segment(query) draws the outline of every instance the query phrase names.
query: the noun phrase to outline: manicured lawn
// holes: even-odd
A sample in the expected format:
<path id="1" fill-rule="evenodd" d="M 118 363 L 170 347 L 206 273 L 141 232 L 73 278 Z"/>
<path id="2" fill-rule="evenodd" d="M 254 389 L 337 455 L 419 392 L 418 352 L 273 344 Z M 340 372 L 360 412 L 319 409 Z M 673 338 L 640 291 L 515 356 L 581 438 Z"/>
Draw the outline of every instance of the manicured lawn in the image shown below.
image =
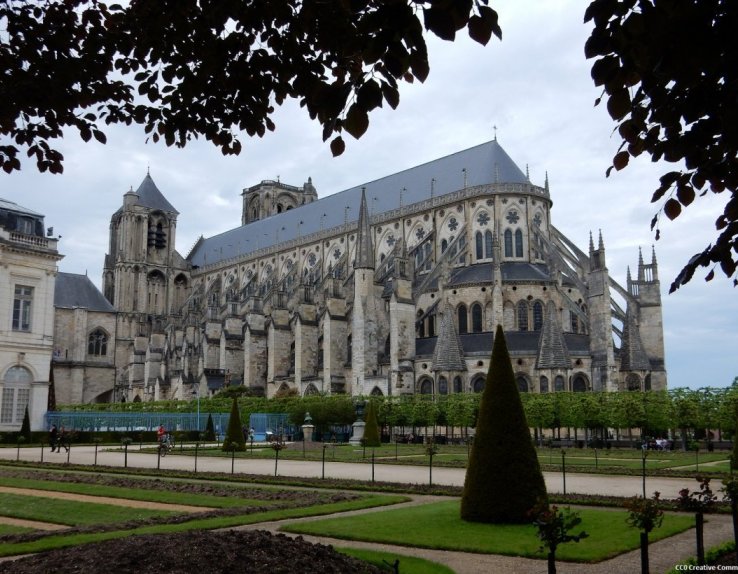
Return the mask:
<path id="1" fill-rule="evenodd" d="M 444 565 L 423 559 L 409 556 L 362 549 L 333 547 L 336 551 L 359 559 L 385 569 L 388 571 L 393 571 L 389 565 L 393 565 L 399 559 L 399 571 L 403 574 L 454 574 L 454 571 Z"/>
<path id="2" fill-rule="evenodd" d="M 363 495 L 359 498 L 347 501 L 316 505 L 302 508 L 288 508 L 253 514 L 205 518 L 195 515 L 193 520 L 182 523 L 147 526 L 125 530 L 91 533 L 69 534 L 51 534 L 41 539 L 29 542 L 7 543 L 0 545 L 0 557 L 39 552 L 128 536 L 161 533 L 172 533 L 195 529 L 217 529 L 268 521 L 314 516 L 394 504 L 407 501 L 407 497 L 386 495 Z"/>
<path id="3" fill-rule="evenodd" d="M 348 517 L 307 522 L 285 526 L 285 531 L 354 540 L 358 540 L 446 550 L 510 555 L 543 558 L 533 525 L 491 525 L 465 522 L 460 519 L 459 500 L 454 500 L 395 510 L 390 510 Z M 582 518 L 581 526 L 590 536 L 580 542 L 559 546 L 557 558 L 571 561 L 596 562 L 639 547 L 639 532 L 627 525 L 625 511 L 583 508 L 579 511 Z M 685 530 L 693 526 L 693 516 L 669 513 L 665 517 L 662 527 L 651 533 L 651 540 L 661 539 Z"/>
<path id="4" fill-rule="evenodd" d="M 4 535 L 13 534 L 19 534 L 33 531 L 33 529 L 24 527 L 10 525 L 4 524 L 0 524 L 0 536 Z"/>
<path id="5" fill-rule="evenodd" d="M 71 526 L 78 526 L 105 523 L 106 524 L 177 514 L 169 511 L 153 510 L 114 506 L 105 504 L 81 502 L 2 493 L 0 497 L 0 511 L 3 516 L 46 522 Z"/>

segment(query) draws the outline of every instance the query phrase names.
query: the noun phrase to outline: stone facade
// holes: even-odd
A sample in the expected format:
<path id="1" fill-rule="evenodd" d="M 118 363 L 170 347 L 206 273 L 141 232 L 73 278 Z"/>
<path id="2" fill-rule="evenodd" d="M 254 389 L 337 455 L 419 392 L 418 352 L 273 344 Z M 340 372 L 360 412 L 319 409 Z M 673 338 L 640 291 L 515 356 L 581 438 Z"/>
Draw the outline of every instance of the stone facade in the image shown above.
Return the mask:
<path id="1" fill-rule="evenodd" d="M 637 278 L 620 287 L 609 275 L 603 236 L 582 250 L 552 225 L 550 187 L 534 185 L 495 140 L 319 200 L 311 179 L 302 188 L 268 180 L 243 191 L 241 225 L 211 238 L 201 238 L 185 258 L 173 248 L 177 213 L 147 175 L 138 191 L 125 194 L 124 205 L 111 219 L 110 251 L 105 259 L 104 292 L 116 309 L 116 386 L 125 400 L 186 399 L 216 390 L 224 384 L 242 384 L 269 397 L 281 392 L 312 393 L 383 394 L 480 392 L 484 385 L 496 325 L 503 324 L 520 390 L 527 392 L 664 389 L 666 384 L 659 280 L 655 252 L 649 264 L 639 259 Z"/>
<path id="2" fill-rule="evenodd" d="M 44 216 L 11 202 L 0 199 L 0 404 L 0 431 L 20 430 L 27 406 L 32 430 L 42 430 L 44 425 L 44 415 L 47 409 L 50 368 L 53 345 L 54 308 L 53 303 L 57 264 L 62 258 L 57 249 L 57 239 L 51 236 L 54 230 L 44 228 Z"/>

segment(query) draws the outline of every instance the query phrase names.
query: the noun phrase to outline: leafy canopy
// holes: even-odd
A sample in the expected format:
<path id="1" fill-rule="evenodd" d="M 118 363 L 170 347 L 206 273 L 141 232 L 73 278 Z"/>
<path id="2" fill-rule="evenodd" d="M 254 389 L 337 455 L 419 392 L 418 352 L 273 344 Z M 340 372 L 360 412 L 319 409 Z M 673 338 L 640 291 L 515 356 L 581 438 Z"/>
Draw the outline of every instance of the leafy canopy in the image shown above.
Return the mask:
<path id="1" fill-rule="evenodd" d="M 424 81 L 430 70 L 423 27 L 444 39 L 453 41 L 457 32 L 466 28 L 471 38 L 485 45 L 493 34 L 501 38 L 496 12 L 487 6 L 488 0 L 274 0 L 255 2 L 216 0 L 133 0 L 124 6 L 95 0 L 49 0 L 43 3 L 2 0 L 0 4 L 0 102 L 0 167 L 8 173 L 21 169 L 22 152 L 35 159 L 38 170 L 62 173 L 64 157 L 51 145 L 69 129 L 76 130 L 83 140 L 107 141 L 102 124 L 142 124 L 152 140 L 182 147 L 193 138 L 204 137 L 220 148 L 224 155 L 241 153 L 238 132 L 261 136 L 275 128 L 271 115 L 288 98 L 296 98 L 311 118 L 319 122 L 335 156 L 345 151 L 344 131 L 357 139 L 368 129 L 370 112 L 386 103 L 395 109 L 399 103 L 399 82 Z"/>
<path id="2" fill-rule="evenodd" d="M 738 115 L 738 45 L 733 38 L 738 22 L 738 3 L 731 0 L 594 0 L 585 11 L 585 22 L 593 22 L 594 27 L 585 46 L 585 57 L 595 59 L 591 72 L 595 84 L 602 87 L 609 115 L 615 120 L 622 143 L 608 171 L 625 169 L 631 158 L 646 152 L 653 161 L 663 160 L 680 164 L 680 168 L 664 173 L 650 200 L 660 206 L 651 223 L 658 239 L 661 214 L 673 221 L 699 197 L 708 193 L 725 194 L 724 212 L 714 222 L 718 237 L 702 251 L 691 258 L 672 283 L 670 293 L 690 281 L 698 267 L 710 267 L 705 280 L 712 280 L 716 266 L 738 286 Z"/>

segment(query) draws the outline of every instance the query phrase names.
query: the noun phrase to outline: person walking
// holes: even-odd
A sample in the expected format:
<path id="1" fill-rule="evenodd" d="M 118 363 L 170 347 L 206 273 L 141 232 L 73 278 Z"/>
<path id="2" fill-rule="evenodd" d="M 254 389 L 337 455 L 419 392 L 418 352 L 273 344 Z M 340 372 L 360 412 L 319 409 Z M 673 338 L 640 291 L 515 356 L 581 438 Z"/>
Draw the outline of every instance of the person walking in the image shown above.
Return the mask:
<path id="1" fill-rule="evenodd" d="M 56 425 L 52 424 L 49 433 L 49 441 L 51 448 L 51 452 L 55 452 L 55 451 L 58 446 L 57 442 L 58 438 L 58 430 Z"/>
<path id="2" fill-rule="evenodd" d="M 61 448 L 64 447 L 66 452 L 69 452 L 69 437 L 63 424 L 60 428 L 58 441 L 57 452 L 61 452 Z"/>

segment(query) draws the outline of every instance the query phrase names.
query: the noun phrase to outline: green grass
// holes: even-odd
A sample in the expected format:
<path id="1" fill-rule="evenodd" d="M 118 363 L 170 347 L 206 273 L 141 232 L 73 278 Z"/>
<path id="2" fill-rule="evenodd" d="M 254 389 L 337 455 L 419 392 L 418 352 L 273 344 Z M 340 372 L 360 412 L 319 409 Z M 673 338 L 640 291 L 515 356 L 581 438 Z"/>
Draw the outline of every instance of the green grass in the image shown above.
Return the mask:
<path id="1" fill-rule="evenodd" d="M 34 529 L 25 527 L 11 525 L 5 524 L 0 524 L 0 536 L 4 535 L 19 534 L 30 532 L 34 531 Z"/>
<path id="2" fill-rule="evenodd" d="M 2 516 L 39 521 L 70 526 L 79 526 L 104 523 L 106 524 L 178 514 L 170 511 L 153 510 L 115 506 L 97 503 L 91 503 L 57 499 L 2 493 L 0 497 L 0 505 Z"/>
<path id="3" fill-rule="evenodd" d="M 144 501 L 205 507 L 212 508 L 228 508 L 252 505 L 269 505 L 269 501 L 234 497 L 226 497 L 158 490 L 139 489 L 82 483 L 72 483 L 41 480 L 0 477 L 0 486 L 34 489 L 48 491 L 57 491 L 85 495 Z"/>
<path id="4" fill-rule="evenodd" d="M 399 554 L 361 549 L 336 547 L 335 550 L 341 553 L 370 563 L 391 572 L 394 571 L 387 564 L 394 564 L 395 560 L 399 560 L 399 571 L 403 574 L 454 574 L 454 571 L 446 566 L 438 563 L 423 559 Z"/>
<path id="5" fill-rule="evenodd" d="M 46 551 L 88 543 L 119 538 L 128 536 L 161 533 L 171 533 L 197 529 L 217 529 L 269 521 L 315 516 L 394 504 L 407 501 L 407 497 L 386 495 L 364 496 L 353 500 L 301 508 L 291 508 L 244 515 L 206 518 L 197 518 L 183 523 L 146 526 L 133 529 L 94 533 L 65 534 L 52 534 L 41 539 L 29 542 L 7 543 L 0 545 L 0 556 L 9 556 Z"/>
<path id="6" fill-rule="evenodd" d="M 401 509 L 287 525 L 285 531 L 344 539 L 395 544 L 444 550 L 499 554 L 540 558 L 544 555 L 538 552 L 540 545 L 533 525 L 494 525 L 464 522 L 460 518 L 459 501 L 455 500 Z M 560 546 L 557 552 L 557 559 L 572 561 L 596 562 L 639 547 L 639 532 L 625 524 L 626 511 L 583 508 L 580 512 L 582 522 L 581 527 L 591 536 L 579 542 Z M 661 528 L 651 533 L 650 540 L 658 540 L 688 529 L 694 524 L 692 515 L 666 514 Z"/>

